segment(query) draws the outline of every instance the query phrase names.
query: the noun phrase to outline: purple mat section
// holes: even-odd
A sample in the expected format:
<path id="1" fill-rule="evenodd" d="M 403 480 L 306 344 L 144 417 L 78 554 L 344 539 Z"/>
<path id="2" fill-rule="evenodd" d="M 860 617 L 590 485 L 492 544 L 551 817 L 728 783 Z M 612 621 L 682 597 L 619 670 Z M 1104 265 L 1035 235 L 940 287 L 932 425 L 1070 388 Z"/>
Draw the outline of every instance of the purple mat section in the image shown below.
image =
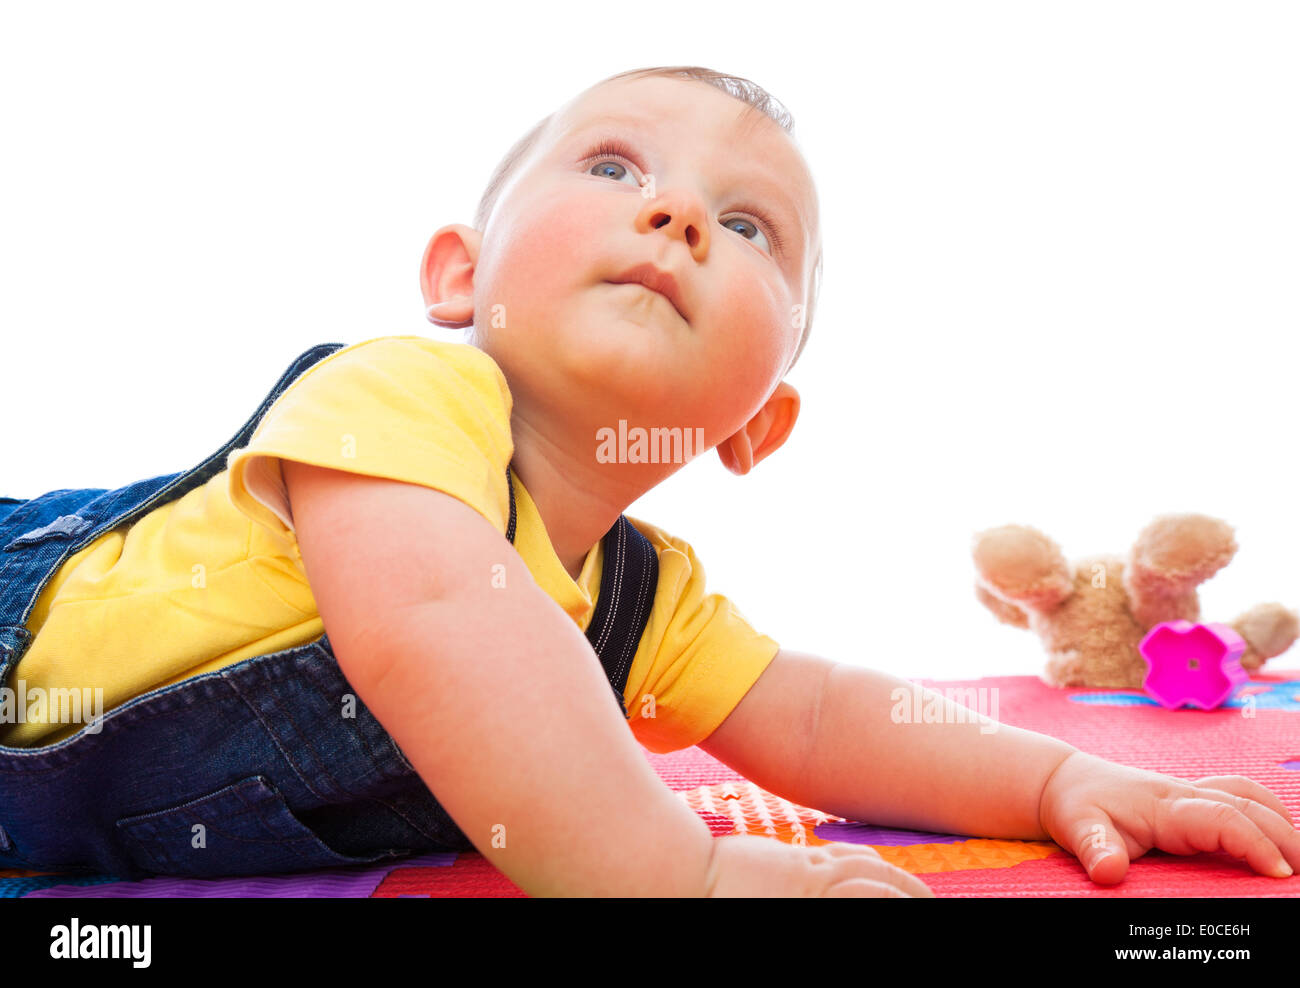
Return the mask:
<path id="1" fill-rule="evenodd" d="M 813 832 L 816 837 L 826 840 L 862 844 L 886 846 L 903 846 L 933 843 L 955 843 L 971 839 L 965 836 L 883 828 L 854 822 L 828 822 L 816 825 Z"/>
<path id="2" fill-rule="evenodd" d="M 96 875 L 88 876 L 41 875 L 37 876 L 9 877 L 0 878 L 0 898 L 24 898 L 34 891 L 57 885 L 90 885 L 119 881 L 115 876 Z"/>
<path id="3" fill-rule="evenodd" d="M 409 867 L 452 866 L 457 856 L 457 852 L 438 852 L 411 857 L 395 858 L 372 866 L 332 869 L 281 875 L 211 879 L 190 879 L 162 877 L 135 882 L 119 882 L 90 886 L 59 885 L 31 892 L 23 898 L 204 898 L 208 897 L 257 898 L 369 898 L 387 875 L 395 869 Z"/>

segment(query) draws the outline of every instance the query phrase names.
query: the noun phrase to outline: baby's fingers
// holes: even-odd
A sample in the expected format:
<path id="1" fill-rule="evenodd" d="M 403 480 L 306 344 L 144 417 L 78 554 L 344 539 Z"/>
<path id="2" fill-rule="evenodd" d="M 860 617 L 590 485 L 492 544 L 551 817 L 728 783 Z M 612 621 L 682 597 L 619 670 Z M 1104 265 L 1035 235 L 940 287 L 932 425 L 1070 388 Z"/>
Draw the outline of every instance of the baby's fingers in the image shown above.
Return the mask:
<path id="1" fill-rule="evenodd" d="M 835 842 L 823 846 L 813 851 L 815 855 L 819 853 L 838 863 L 840 871 L 853 880 L 847 880 L 833 887 L 840 889 L 835 896 L 857 896 L 865 894 L 877 895 L 869 886 L 880 884 L 896 888 L 902 896 L 934 898 L 934 893 L 920 879 L 903 869 L 884 861 L 878 851 L 868 846 Z M 867 883 L 860 886 L 859 882 Z"/>
<path id="2" fill-rule="evenodd" d="M 1255 783 L 1241 777 L 1224 777 L 1198 780 L 1202 798 L 1226 804 L 1233 807 L 1248 817 L 1280 851 L 1283 858 L 1292 870 L 1300 869 L 1300 834 L 1287 819 L 1281 816 L 1269 806 L 1255 800 L 1251 787 L 1264 788 Z"/>
<path id="3" fill-rule="evenodd" d="M 1113 885 L 1121 881 L 1128 869 L 1130 861 L 1126 843 L 1114 828 L 1111 820 L 1103 814 L 1091 817 L 1081 817 L 1072 822 L 1064 835 L 1066 848 L 1074 853 L 1087 872 L 1091 880 L 1098 884 Z"/>
<path id="4" fill-rule="evenodd" d="M 1257 872 L 1279 878 L 1289 876 L 1292 872 L 1276 844 L 1237 806 L 1210 798 L 1179 798 L 1166 805 L 1165 820 L 1155 828 L 1154 845 L 1170 853 L 1183 854 L 1221 850 L 1246 861 Z"/>
<path id="5" fill-rule="evenodd" d="M 885 897 L 909 897 L 906 893 L 896 886 L 883 882 L 872 881 L 864 879 L 854 879 L 836 884 L 825 893 L 825 898 L 846 897 L 866 897 L 870 898 Z"/>
<path id="6" fill-rule="evenodd" d="M 1293 827 L 1295 822 L 1290 812 L 1277 795 L 1266 787 L 1250 779 L 1240 776 L 1219 776 L 1196 779 L 1194 785 L 1204 788 L 1211 788 L 1258 802 L 1279 814 Z"/>

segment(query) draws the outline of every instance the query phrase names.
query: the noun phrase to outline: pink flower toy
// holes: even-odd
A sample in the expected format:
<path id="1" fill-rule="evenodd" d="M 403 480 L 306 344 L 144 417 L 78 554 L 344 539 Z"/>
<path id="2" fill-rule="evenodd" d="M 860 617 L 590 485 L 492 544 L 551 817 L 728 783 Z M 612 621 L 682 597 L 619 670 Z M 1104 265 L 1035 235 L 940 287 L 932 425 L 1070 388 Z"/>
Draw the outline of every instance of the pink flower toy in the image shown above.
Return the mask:
<path id="1" fill-rule="evenodd" d="M 1165 621 L 1154 626 L 1140 643 L 1139 650 L 1150 668 L 1142 685 L 1146 693 L 1166 708 L 1172 709 L 1188 704 L 1207 710 L 1219 707 L 1250 677 L 1238 661 L 1246 648 L 1245 640 L 1225 623 L 1195 624 L 1186 620 Z"/>

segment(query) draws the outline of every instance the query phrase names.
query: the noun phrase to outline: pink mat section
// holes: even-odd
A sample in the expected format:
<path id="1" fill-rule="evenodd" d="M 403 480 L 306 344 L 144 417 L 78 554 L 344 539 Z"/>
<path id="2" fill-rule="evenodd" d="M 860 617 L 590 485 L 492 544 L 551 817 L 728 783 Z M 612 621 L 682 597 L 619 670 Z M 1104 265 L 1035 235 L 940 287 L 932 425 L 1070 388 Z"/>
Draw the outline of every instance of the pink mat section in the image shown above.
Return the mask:
<path id="1" fill-rule="evenodd" d="M 922 685 L 941 690 L 955 685 L 998 688 L 1000 722 L 1061 738 L 1079 749 L 1116 762 L 1189 779 L 1218 775 L 1244 775 L 1274 790 L 1298 821 L 1300 812 L 1300 674 L 1290 670 L 1276 675 L 1257 675 L 1230 705 L 1209 712 L 1187 707 L 1168 711 L 1134 691 L 1057 690 L 1032 677 L 992 677 L 963 684 L 921 680 Z M 1222 852 L 1184 857 L 1153 851 L 1133 862 L 1124 881 L 1111 889 L 1092 884 L 1073 856 L 1061 853 L 1005 869 L 970 870 L 922 875 L 936 894 L 955 896 L 1203 897 L 1207 896 L 1300 897 L 1300 875 L 1280 880 L 1257 875 L 1243 863 Z"/>

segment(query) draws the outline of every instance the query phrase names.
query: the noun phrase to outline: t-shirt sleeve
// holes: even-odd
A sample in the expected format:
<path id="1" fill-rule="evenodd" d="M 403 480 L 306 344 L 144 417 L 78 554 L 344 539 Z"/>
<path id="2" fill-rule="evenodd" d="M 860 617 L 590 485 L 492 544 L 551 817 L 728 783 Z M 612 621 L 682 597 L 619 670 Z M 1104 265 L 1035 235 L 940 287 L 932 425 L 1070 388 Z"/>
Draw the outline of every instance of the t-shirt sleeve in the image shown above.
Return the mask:
<path id="1" fill-rule="evenodd" d="M 665 753 L 693 746 L 708 738 L 735 708 L 781 649 L 776 640 L 755 630 L 736 604 L 721 594 L 707 592 L 705 571 L 690 544 L 642 521 L 628 517 L 635 527 L 653 541 L 659 557 L 659 584 L 654 605 L 629 676 L 625 694 L 631 729 L 639 742 L 654 753 Z"/>
<path id="2" fill-rule="evenodd" d="M 472 507 L 504 534 L 508 524 L 509 506 L 506 471 L 514 450 L 510 430 L 511 397 L 503 374 L 490 356 L 469 344 L 441 342 L 414 336 L 382 337 L 345 347 L 318 362 L 293 381 L 269 408 L 246 446 L 232 451 L 227 458 L 229 496 L 235 506 L 256 523 L 293 530 L 293 518 L 279 462 L 284 459 L 426 486 L 445 492 Z"/>

